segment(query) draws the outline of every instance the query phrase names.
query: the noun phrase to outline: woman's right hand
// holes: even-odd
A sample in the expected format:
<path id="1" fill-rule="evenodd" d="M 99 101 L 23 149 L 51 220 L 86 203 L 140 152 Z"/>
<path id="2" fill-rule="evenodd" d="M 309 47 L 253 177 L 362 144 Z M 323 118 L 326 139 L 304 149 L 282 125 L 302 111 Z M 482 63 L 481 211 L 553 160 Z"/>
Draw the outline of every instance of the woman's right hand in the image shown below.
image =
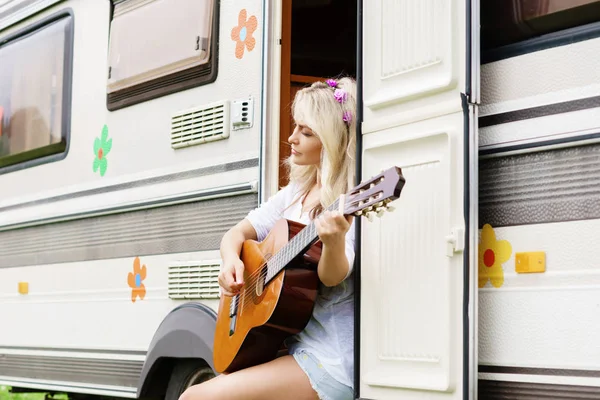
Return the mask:
<path id="1" fill-rule="evenodd" d="M 240 257 L 229 260 L 224 260 L 222 269 L 218 277 L 218 282 L 223 290 L 222 293 L 227 296 L 233 296 L 238 294 L 244 284 L 244 265 Z"/>

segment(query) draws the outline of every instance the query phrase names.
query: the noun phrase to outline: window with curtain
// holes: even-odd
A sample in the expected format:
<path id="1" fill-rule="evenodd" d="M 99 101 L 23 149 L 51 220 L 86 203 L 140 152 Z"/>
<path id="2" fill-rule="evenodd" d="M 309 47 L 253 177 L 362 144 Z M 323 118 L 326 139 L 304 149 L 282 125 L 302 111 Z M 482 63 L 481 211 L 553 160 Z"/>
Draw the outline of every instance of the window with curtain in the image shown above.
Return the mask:
<path id="1" fill-rule="evenodd" d="M 107 88 L 108 97 L 107 102 L 109 110 L 114 110 L 193 87 L 213 82 L 217 73 L 218 0 L 113 0 L 115 4 L 113 19 L 111 23 L 109 53 L 109 66 Z"/>
<path id="2" fill-rule="evenodd" d="M 0 172 L 6 172 L 8 167 L 32 165 L 47 157 L 66 152 L 68 135 L 67 107 L 69 106 L 70 76 L 65 72 L 70 71 L 71 56 L 69 47 L 72 21 L 72 16 L 66 16 L 39 26 L 28 29 L 12 37 L 0 41 Z"/>

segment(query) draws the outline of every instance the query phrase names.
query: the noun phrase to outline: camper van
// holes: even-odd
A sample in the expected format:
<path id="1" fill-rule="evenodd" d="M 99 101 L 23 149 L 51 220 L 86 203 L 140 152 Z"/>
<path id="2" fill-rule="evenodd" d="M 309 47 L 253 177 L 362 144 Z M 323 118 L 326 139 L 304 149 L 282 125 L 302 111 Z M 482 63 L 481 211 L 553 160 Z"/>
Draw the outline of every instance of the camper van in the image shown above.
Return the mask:
<path id="1" fill-rule="evenodd" d="M 355 395 L 357 399 L 497 399 L 600 398 L 600 101 L 600 0 L 0 0 L 0 383 L 17 392 L 67 393 L 70 398 L 156 398 L 176 400 L 187 387 L 214 377 L 213 344 L 219 299 L 220 239 L 229 228 L 287 183 L 281 161 L 289 156 L 290 104 L 298 89 L 334 76 L 353 76 L 358 82 L 357 184 L 391 167 L 400 167 L 406 182 L 394 210 L 372 220 L 357 217 L 355 341 Z"/>

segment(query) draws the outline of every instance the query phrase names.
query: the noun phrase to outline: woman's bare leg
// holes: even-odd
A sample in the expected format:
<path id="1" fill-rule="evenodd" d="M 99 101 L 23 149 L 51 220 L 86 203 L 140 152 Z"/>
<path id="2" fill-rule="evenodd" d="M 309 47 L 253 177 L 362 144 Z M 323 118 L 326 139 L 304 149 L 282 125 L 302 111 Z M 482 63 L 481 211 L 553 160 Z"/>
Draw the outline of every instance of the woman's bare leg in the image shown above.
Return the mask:
<path id="1" fill-rule="evenodd" d="M 264 364 L 252 367 L 226 375 L 222 375 L 198 385 L 192 386 L 183 393 L 179 400 L 283 400 L 287 399 L 300 400 L 318 400 L 318 396 L 311 386 L 309 379 L 293 357 L 288 355 Z"/>

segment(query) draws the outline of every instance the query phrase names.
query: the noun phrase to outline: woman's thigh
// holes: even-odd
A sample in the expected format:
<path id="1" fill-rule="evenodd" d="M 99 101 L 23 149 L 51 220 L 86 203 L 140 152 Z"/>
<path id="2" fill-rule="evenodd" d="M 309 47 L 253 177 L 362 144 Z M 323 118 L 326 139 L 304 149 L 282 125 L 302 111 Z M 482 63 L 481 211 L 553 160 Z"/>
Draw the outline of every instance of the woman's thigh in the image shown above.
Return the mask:
<path id="1" fill-rule="evenodd" d="M 192 386 L 183 393 L 179 400 L 283 400 L 287 399 L 300 400 L 318 400 L 318 396 L 311 386 L 309 379 L 293 357 L 288 355 L 264 364 L 252 367 L 226 375 L 222 375 L 198 385 Z"/>

